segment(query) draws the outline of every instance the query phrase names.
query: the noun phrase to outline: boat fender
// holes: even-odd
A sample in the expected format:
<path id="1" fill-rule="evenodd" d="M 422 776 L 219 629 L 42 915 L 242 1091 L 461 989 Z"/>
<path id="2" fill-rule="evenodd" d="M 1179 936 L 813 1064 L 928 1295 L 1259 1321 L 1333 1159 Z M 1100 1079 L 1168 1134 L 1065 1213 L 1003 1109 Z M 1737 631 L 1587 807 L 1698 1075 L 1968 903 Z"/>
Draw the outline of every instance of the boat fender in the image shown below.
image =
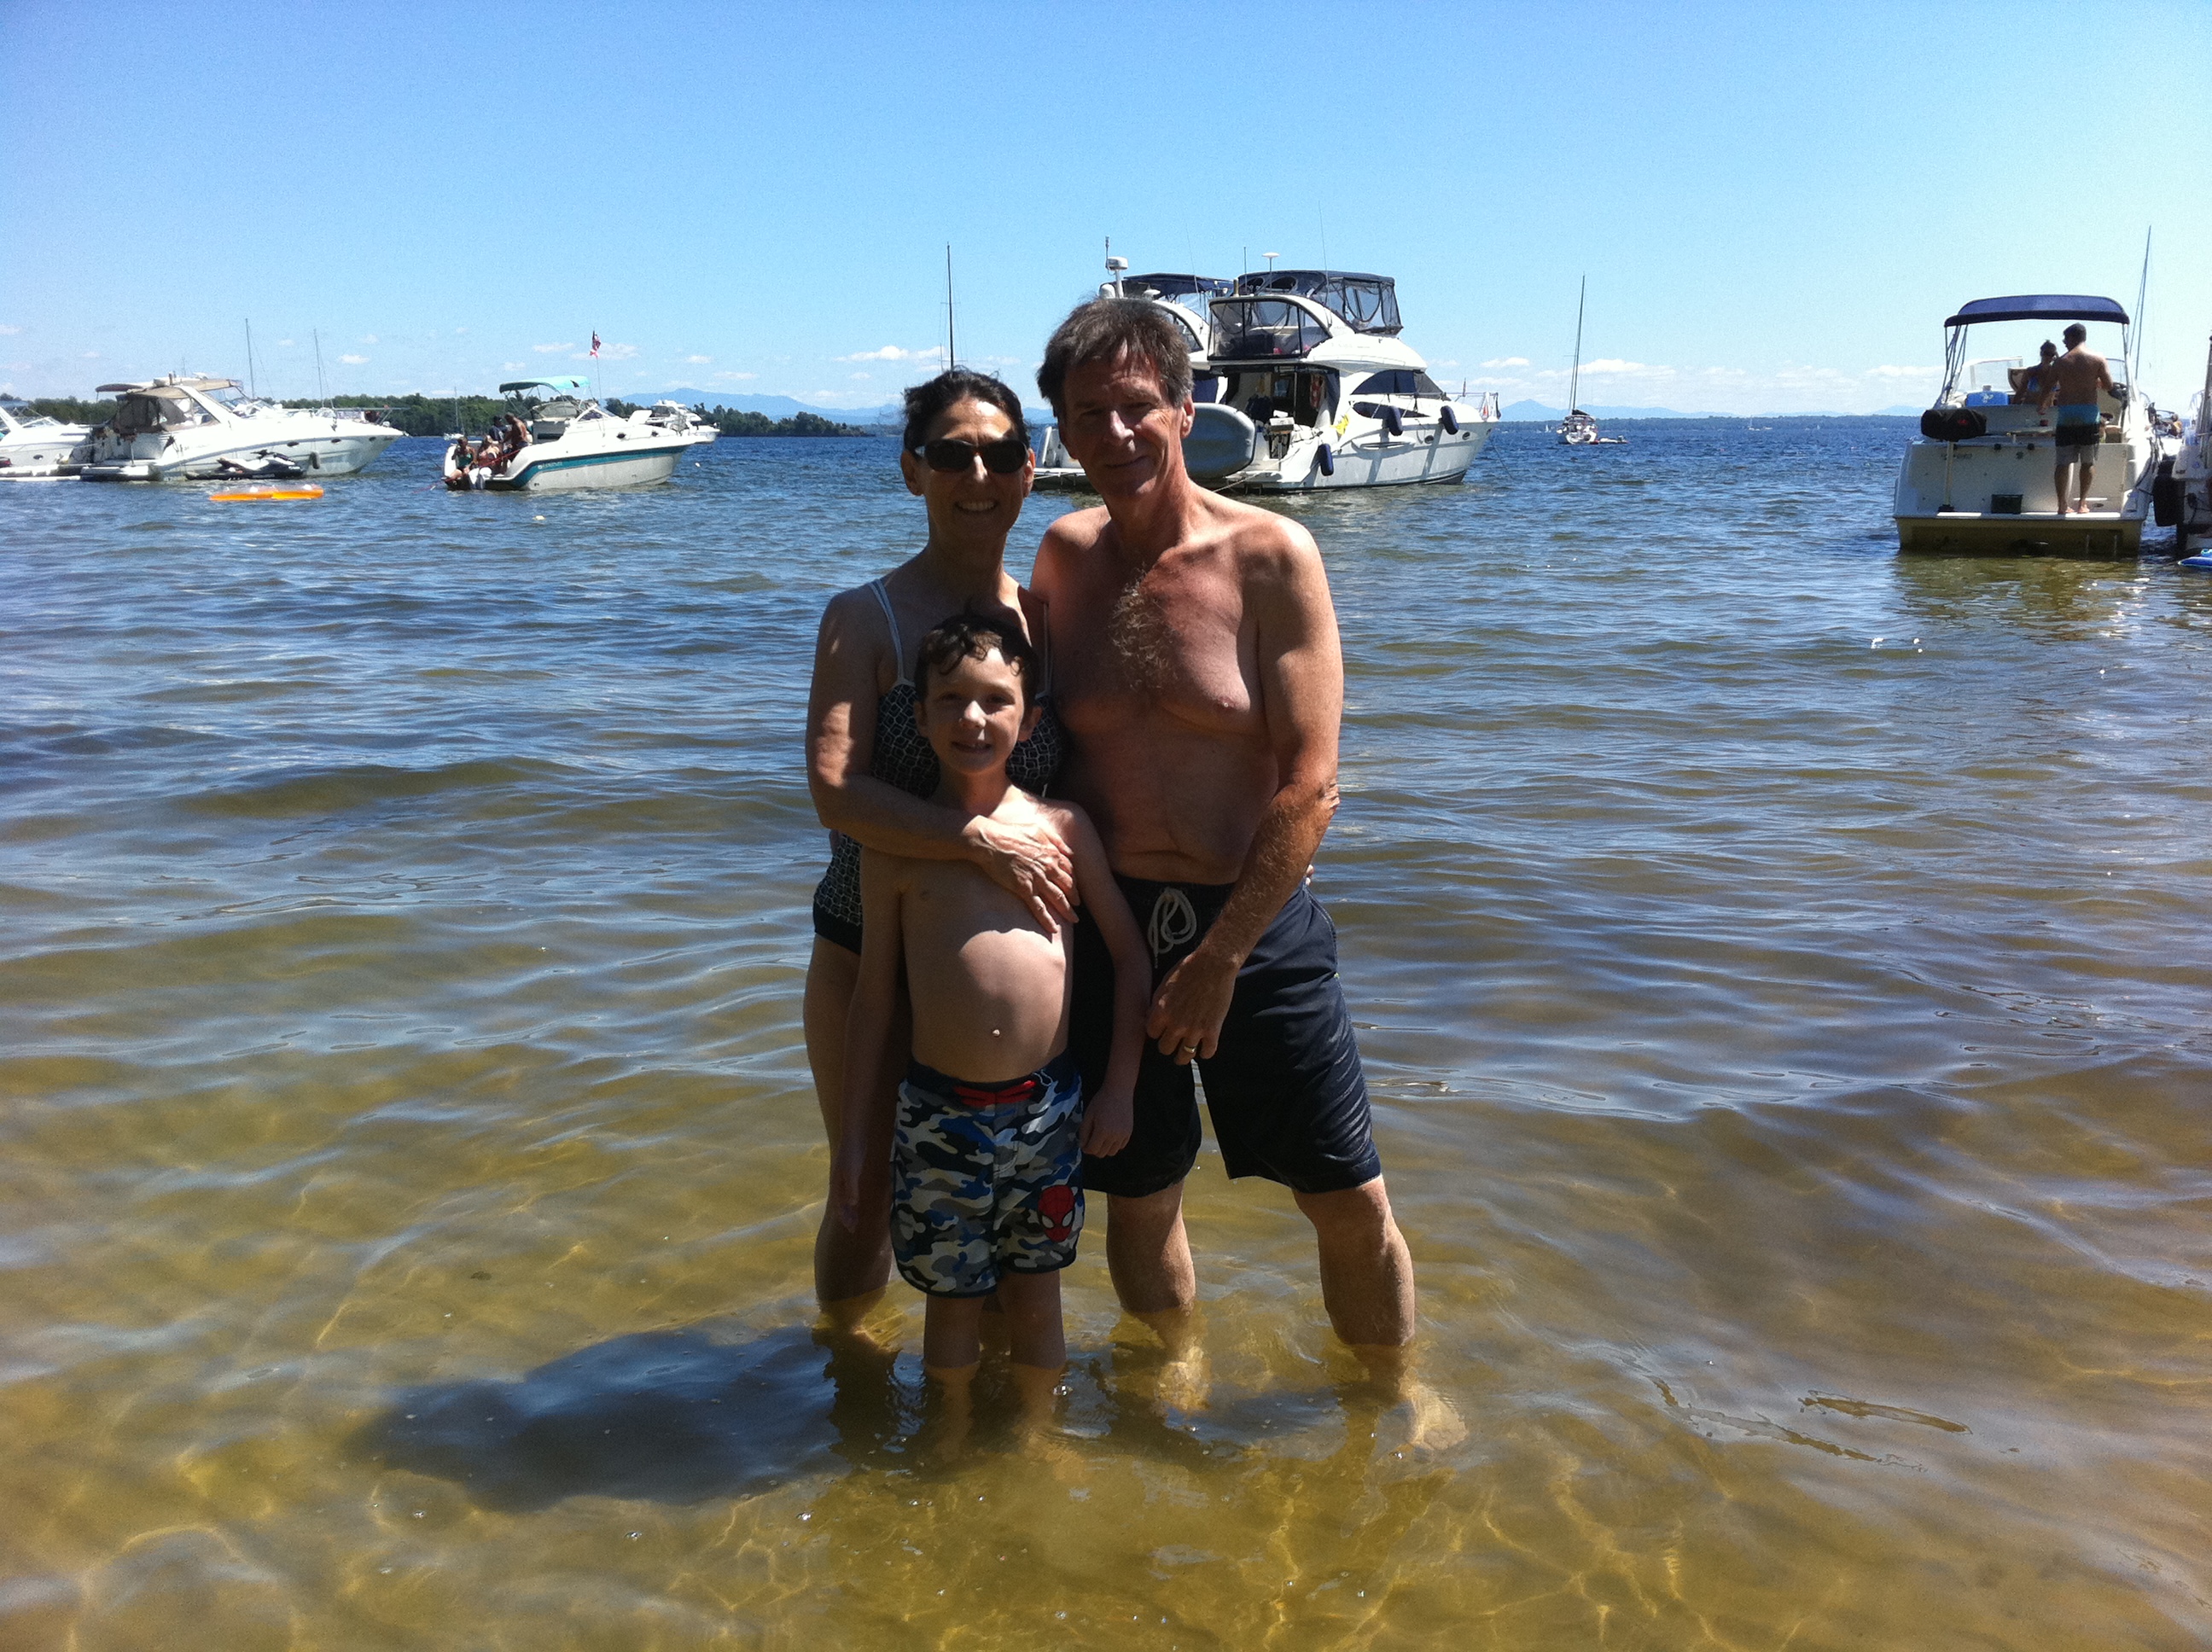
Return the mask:
<path id="1" fill-rule="evenodd" d="M 1382 425 L 1389 435 L 1394 438 L 1402 435 L 1403 423 L 1399 410 L 1385 403 L 1377 409 Z"/>
<path id="2" fill-rule="evenodd" d="M 1447 404 L 1439 411 L 1439 421 L 1448 433 L 1456 435 L 1461 428 L 1455 410 Z"/>
<path id="3" fill-rule="evenodd" d="M 2160 460 L 2152 484 L 2153 516 L 2156 526 L 2169 527 L 2179 525 L 2183 517 L 2184 489 L 2182 481 L 2173 475 L 2173 459 L 2169 456 Z"/>
<path id="4" fill-rule="evenodd" d="M 1333 477 L 1334 471 L 1334 457 L 1328 443 L 1323 442 L 1318 446 L 1316 461 L 1317 466 L 1322 475 Z"/>

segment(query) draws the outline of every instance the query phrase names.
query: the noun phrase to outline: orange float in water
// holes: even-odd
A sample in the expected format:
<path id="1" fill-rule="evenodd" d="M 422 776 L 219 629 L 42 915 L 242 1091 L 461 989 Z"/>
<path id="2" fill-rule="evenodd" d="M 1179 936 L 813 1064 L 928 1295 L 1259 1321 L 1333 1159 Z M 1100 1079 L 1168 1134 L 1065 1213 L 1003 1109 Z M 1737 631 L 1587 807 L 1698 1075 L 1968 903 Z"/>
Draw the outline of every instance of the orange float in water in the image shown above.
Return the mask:
<path id="1" fill-rule="evenodd" d="M 226 501 L 307 500 L 322 497 L 324 490 L 319 485 L 305 484 L 288 487 L 268 486 L 211 493 L 209 496 L 211 501 Z"/>

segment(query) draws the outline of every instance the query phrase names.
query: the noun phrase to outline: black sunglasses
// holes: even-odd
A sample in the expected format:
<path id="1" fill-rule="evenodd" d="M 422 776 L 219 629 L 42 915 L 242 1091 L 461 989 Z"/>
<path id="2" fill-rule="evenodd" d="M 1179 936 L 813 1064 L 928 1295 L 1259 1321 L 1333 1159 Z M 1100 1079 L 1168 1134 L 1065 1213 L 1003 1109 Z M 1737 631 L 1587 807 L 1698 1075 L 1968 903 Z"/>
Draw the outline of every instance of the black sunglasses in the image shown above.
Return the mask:
<path id="1" fill-rule="evenodd" d="M 1018 471 L 1029 457 L 1028 446 L 1018 437 L 1010 436 L 981 446 L 954 439 L 941 439 L 925 443 L 910 450 L 934 471 L 953 473 L 969 470 L 979 452 L 988 471 L 1004 476 Z"/>

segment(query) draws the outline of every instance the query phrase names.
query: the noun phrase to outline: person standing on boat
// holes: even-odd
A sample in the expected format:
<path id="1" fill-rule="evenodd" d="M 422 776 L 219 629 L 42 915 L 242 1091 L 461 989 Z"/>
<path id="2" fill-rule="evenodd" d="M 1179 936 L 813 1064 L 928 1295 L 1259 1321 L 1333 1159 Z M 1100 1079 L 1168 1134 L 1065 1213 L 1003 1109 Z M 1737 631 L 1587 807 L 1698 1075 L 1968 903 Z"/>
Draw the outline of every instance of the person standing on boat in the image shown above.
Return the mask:
<path id="1" fill-rule="evenodd" d="M 1316 1233 L 1323 1303 L 1337 1335 L 1414 1408 L 1415 1437 L 1442 1444 L 1457 1425 L 1447 1408 L 1413 1382 L 1405 1357 L 1416 1322 L 1413 1267 L 1386 1194 L 1357 1042 L 1338 979 L 1334 926 L 1306 886 L 1310 864 L 1335 811 L 1344 668 L 1328 578 L 1313 538 L 1294 520 L 1202 490 L 1186 471 L 1181 444 L 1194 419 L 1187 343 L 1152 305 L 1103 297 L 1072 312 L 1048 343 L 1037 382 L 1059 418 L 1061 439 L 1104 502 L 1054 521 L 1039 548 L 1032 583 L 1047 604 L 1060 709 L 1072 744 L 1062 792 L 1090 813 L 1150 947 L 1154 979 L 1130 1144 L 1110 1158 L 1085 1160 L 1085 1189 L 1106 1195 L 1109 1269 L 1124 1309 L 1151 1324 L 1170 1349 L 1163 1394 L 1186 1405 L 1203 1397 L 1204 1367 L 1193 1323 L 1196 1278 L 1182 1218 L 1183 1185 L 1201 1141 L 1193 1071 L 1198 1068 L 1228 1174 L 1283 1183 Z M 1087 1074 L 1103 1072 L 1111 1027 L 1113 973 L 1093 926 L 1079 926 L 1072 1044 Z"/>
<path id="2" fill-rule="evenodd" d="M 1074 876 L 1071 849 L 1048 817 L 1024 826 L 930 801 L 939 783 L 939 763 L 915 720 L 915 647 L 949 616 L 971 610 L 1018 627 L 1033 643 L 1047 640 L 1044 610 L 1004 569 L 1004 547 L 1030 491 L 1035 467 L 1019 398 L 1000 380 L 957 368 L 906 392 L 902 476 L 926 507 L 928 538 L 919 552 L 882 577 L 832 598 L 821 620 L 807 714 L 809 785 L 821 823 L 831 829 L 831 861 L 813 900 L 814 941 L 805 983 L 804 1023 L 808 1057 L 834 1161 L 842 1126 L 848 1014 L 859 978 L 861 941 L 860 848 L 916 860 L 968 860 L 1026 902 L 1049 934 L 1073 920 Z M 891 1266 L 890 1138 L 868 1151 L 860 1197 L 864 1218 L 849 1228 L 826 1209 L 817 1235 L 814 1262 L 817 1297 L 832 1326 L 849 1331 L 883 1294 Z M 1044 794 L 1060 768 L 1062 738 L 1051 701 L 1051 651 L 1043 647 L 1037 724 L 1008 758 L 1006 774 L 1025 792 Z M 875 1076 L 888 1119 L 903 1060 Z M 907 1048 L 906 1009 L 900 1008 L 890 1048 Z"/>
<path id="3" fill-rule="evenodd" d="M 2038 364 L 2018 372 L 2012 401 L 2016 404 L 2039 403 L 2043 388 L 2049 383 L 2051 367 L 2058 353 L 2057 344 L 2047 339 L 2040 345 L 2040 359 Z"/>
<path id="4" fill-rule="evenodd" d="M 2111 377 L 2106 359 L 2086 349 L 2087 328 L 2078 322 L 2068 325 L 2063 335 L 2068 349 L 2045 371 L 2039 407 L 2045 411 L 2057 405 L 2055 483 L 2057 514 L 2068 513 L 2068 471 L 2078 469 L 2074 513 L 2087 514 L 2088 494 L 2102 428 L 2099 392 L 2118 398 L 2120 393 Z"/>

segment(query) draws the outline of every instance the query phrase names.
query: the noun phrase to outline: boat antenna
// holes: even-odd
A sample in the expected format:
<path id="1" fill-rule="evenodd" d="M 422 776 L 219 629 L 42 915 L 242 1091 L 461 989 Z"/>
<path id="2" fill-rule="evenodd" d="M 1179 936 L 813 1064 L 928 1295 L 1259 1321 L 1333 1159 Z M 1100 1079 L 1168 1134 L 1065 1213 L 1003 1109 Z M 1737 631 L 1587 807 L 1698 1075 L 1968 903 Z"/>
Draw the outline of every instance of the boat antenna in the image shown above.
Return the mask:
<path id="1" fill-rule="evenodd" d="M 1320 223 L 1321 241 L 1322 254 L 1322 267 L 1325 274 L 1329 267 L 1329 263 L 1327 246 L 1325 213 L 1317 209 L 1317 215 Z"/>
<path id="2" fill-rule="evenodd" d="M 2133 325 L 2130 331 L 2131 336 L 2128 341 L 2133 347 L 2131 358 L 2127 361 L 2127 379 L 2131 395 L 2135 393 L 2137 386 L 2138 370 L 2145 329 L 2143 319 L 2151 246 L 2152 229 L 2147 225 L 2144 252 L 2139 285 L 2137 303 L 2133 314 Z"/>
<path id="3" fill-rule="evenodd" d="M 258 398 L 257 379 L 253 354 L 250 318 L 245 320 L 246 343 L 248 358 L 248 395 Z"/>
<path id="4" fill-rule="evenodd" d="M 945 370 L 950 371 L 957 365 L 952 250 L 949 242 L 945 247 L 945 301 L 947 339 L 945 364 Z"/>
<path id="5" fill-rule="evenodd" d="M 1570 412 L 1578 410 L 1579 350 L 1582 340 L 1587 279 L 1586 273 L 1582 278 L 1578 291 L 1577 319 L 1572 368 L 1571 374 Z"/>
<path id="6" fill-rule="evenodd" d="M 319 329 L 313 333 L 314 343 L 318 382 L 319 398 L 327 406 L 329 398 L 325 382 L 323 363 L 319 348 Z"/>

